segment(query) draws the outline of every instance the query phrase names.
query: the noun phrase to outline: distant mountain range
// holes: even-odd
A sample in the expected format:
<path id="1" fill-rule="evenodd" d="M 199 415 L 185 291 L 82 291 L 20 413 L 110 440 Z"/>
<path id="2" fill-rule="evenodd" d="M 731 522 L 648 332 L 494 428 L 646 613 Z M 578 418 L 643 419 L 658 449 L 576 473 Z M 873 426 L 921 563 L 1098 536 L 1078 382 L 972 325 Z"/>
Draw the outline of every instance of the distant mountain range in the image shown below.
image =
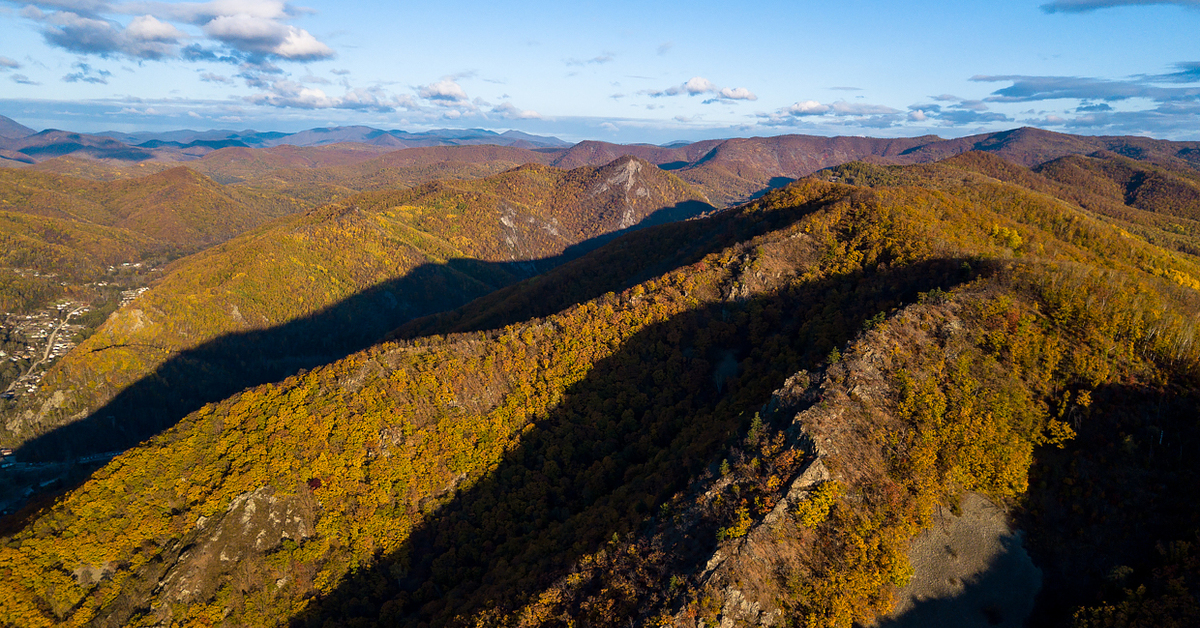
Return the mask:
<path id="1" fill-rule="evenodd" d="M 311 129 L 295 133 L 219 130 L 202 131 L 186 130 L 129 133 L 111 132 L 87 134 L 51 129 L 38 132 L 0 114 L 0 165 L 34 164 L 57 157 L 72 156 L 132 162 L 152 160 L 183 161 L 197 159 L 210 152 L 224 148 L 267 148 L 286 145 L 308 147 L 345 143 L 355 143 L 397 149 L 434 146 L 497 145 L 533 149 L 570 147 L 569 143 L 554 137 L 537 136 L 514 130 L 499 133 L 483 129 L 442 129 L 416 133 L 398 130 L 381 130 L 364 126 L 354 126 Z"/>
<path id="2" fill-rule="evenodd" d="M 357 126 L 312 129 L 295 133 L 244 131 L 190 131 L 84 134 L 55 130 L 36 132 L 0 115 L 0 166 L 24 167 L 102 180 L 135 176 L 183 162 L 219 181 L 246 180 L 251 171 L 259 175 L 282 167 L 305 168 L 361 163 L 395 150 L 493 145 L 513 150 L 503 161 L 545 164 L 564 169 L 603 165 L 625 155 L 648 161 L 701 188 L 715 204 L 733 205 L 822 169 L 857 160 L 886 165 L 928 163 L 974 150 L 992 153 L 1027 167 L 1070 155 L 1090 155 L 1101 150 L 1178 169 L 1200 166 L 1200 142 L 1175 142 L 1128 136 L 1077 136 L 1030 128 L 1023 128 L 951 139 L 930 135 L 908 138 L 825 137 L 800 135 L 674 142 L 664 146 L 584 141 L 572 145 L 557 138 L 532 135 L 518 131 L 495 132 L 481 129 L 446 129 L 417 133 Z M 429 153 L 426 157 L 455 161 L 457 156 Z M 296 150 L 322 148 L 323 153 Z M 138 163 L 140 172 L 129 169 Z"/>
<path id="3" fill-rule="evenodd" d="M 317 128 L 293 133 L 219 130 L 207 131 L 180 130 L 156 133 L 152 132 L 127 133 L 105 132 L 99 135 L 142 147 L 174 146 L 180 148 L 207 146 L 215 149 L 233 146 L 264 148 L 282 145 L 315 146 L 350 142 L 399 148 L 454 145 L 490 144 L 531 148 L 571 146 L 568 142 L 552 137 L 538 136 L 512 130 L 499 133 L 483 129 L 442 129 L 416 133 L 398 130 L 381 130 L 365 126 L 347 126 L 343 127 Z"/>

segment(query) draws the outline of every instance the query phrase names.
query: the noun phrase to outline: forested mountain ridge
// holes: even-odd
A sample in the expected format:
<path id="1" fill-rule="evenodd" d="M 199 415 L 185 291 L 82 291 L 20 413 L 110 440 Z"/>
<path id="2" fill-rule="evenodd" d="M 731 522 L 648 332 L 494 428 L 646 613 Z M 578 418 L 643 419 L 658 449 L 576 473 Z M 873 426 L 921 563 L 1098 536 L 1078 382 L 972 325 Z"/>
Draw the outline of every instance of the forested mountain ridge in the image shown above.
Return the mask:
<path id="1" fill-rule="evenodd" d="M 187 252 L 222 241 L 247 229 L 304 207 L 283 195 L 270 196 L 247 194 L 220 185 L 192 170 L 181 166 L 134 179 L 106 182 L 97 182 L 24 170 L 0 169 L 0 205 L 6 210 L 123 229 Z"/>
<path id="2" fill-rule="evenodd" d="M 112 267 L 143 262 L 155 266 L 222 241 L 275 218 L 310 206 L 304 201 L 283 193 L 257 190 L 241 191 L 223 186 L 189 169 L 178 167 L 130 179 L 106 182 L 32 171 L 0 168 L 0 211 L 5 218 L 0 234 L 6 244 L 0 290 L 5 312 L 25 313 L 57 298 L 87 299 L 88 284 L 109 280 Z"/>
<path id="3" fill-rule="evenodd" d="M 585 167 L 567 171 L 531 164 L 476 181 L 438 181 L 407 189 L 369 192 L 275 222 L 176 263 L 158 285 L 117 314 L 48 372 L 37 394 L 24 397 L 8 412 L 6 437 L 19 443 L 86 416 L 101 423 L 82 436 L 24 447 L 21 455 L 42 458 L 123 448 L 151 434 L 205 402 L 218 400 L 252 383 L 271 381 L 363 348 L 406 320 L 455 307 L 580 254 L 579 244 L 618 231 L 692 216 L 714 209 L 689 185 L 645 162 L 626 157 L 599 168 Z"/>
<path id="4" fill-rule="evenodd" d="M 973 151 L 992 153 L 1016 164 L 1031 167 L 1068 155 L 1089 155 L 1103 150 L 1146 163 L 1194 172 L 1200 165 L 1200 142 L 1175 142 L 1135 137 L 1089 137 L 1064 134 L 1031 128 L 1019 129 L 946 140 L 935 136 L 908 138 L 823 137 L 799 135 L 711 140 L 670 148 L 645 145 L 619 145 L 593 141 L 579 143 L 553 158 L 553 165 L 571 167 L 610 160 L 620 155 L 633 154 L 672 171 L 705 191 L 714 201 L 729 204 L 746 200 L 771 188 L 822 169 L 853 161 L 864 161 L 883 164 L 909 164 L 926 163 Z"/>
<path id="5" fill-rule="evenodd" d="M 1200 350 L 1195 341 L 1200 261 L 1187 252 L 1155 246 L 1060 193 L 1071 186 L 978 153 L 934 165 L 886 167 L 861 163 L 835 168 L 709 218 L 646 229 L 453 313 L 414 322 L 384 342 L 335 362 L 203 407 L 99 471 L 91 481 L 31 518 L 0 547 L 0 581 L 12 592 L 0 609 L 16 625 L 278 624 L 309 625 L 711 625 L 723 622 L 847 626 L 888 609 L 893 589 L 908 577 L 906 542 L 929 521 L 931 508 L 972 489 L 1027 511 L 1030 540 L 1049 559 L 1081 568 L 1046 578 L 1064 596 L 1041 610 L 1049 618 L 1083 604 L 1081 625 L 1106 625 L 1103 602 L 1185 618 L 1196 581 L 1186 548 L 1163 559 L 1187 577 L 1173 589 L 1154 572 L 1153 545 L 1185 540 L 1200 523 L 1195 508 L 1196 464 L 1153 453 L 1147 429 L 1159 428 L 1168 447 L 1195 439 Z M 1101 584 L 1120 565 L 1145 592 L 1125 599 Z M 1142 499 L 1137 488 L 1148 482 L 1173 499 Z M 544 171 L 529 166 L 506 175 L 537 178 Z M 425 188 L 435 199 L 447 199 L 445 184 Z M 828 478 L 814 483 L 805 473 L 822 466 Z M 1092 447 L 1106 436 L 1121 448 Z M 1123 221 L 1159 215 L 1142 209 Z M 1076 490 L 1085 478 L 1099 493 Z"/>

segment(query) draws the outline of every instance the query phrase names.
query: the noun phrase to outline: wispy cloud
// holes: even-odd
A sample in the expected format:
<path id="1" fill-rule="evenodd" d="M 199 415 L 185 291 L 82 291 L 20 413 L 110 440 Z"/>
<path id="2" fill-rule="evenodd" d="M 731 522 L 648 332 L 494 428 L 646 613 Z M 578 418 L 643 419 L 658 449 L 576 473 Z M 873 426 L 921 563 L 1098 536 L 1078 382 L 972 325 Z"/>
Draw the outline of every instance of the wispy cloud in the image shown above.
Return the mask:
<path id="1" fill-rule="evenodd" d="M 615 56 L 614 53 L 606 52 L 589 59 L 582 60 L 574 58 L 567 59 L 564 63 L 569 66 L 580 66 L 592 64 L 593 65 L 605 64 L 613 61 Z"/>
<path id="2" fill-rule="evenodd" d="M 30 85 L 40 85 L 41 83 L 34 81 L 30 79 L 26 75 L 17 73 L 10 76 L 12 81 L 19 84 Z"/>
<path id="3" fill-rule="evenodd" d="M 1069 132 L 1076 132 L 1130 135 L 1149 135 L 1158 137 L 1169 136 L 1180 132 L 1194 134 L 1200 115 L 1200 103 L 1167 103 L 1151 109 L 1132 111 L 1094 111 L 1084 112 L 1078 115 L 1047 115 L 1043 117 L 1021 120 L 1021 123 L 1045 127 L 1060 127 Z"/>
<path id="4" fill-rule="evenodd" d="M 696 76 L 681 84 L 658 90 L 642 90 L 637 93 L 657 98 L 681 95 L 693 96 L 710 94 L 714 96 L 706 101 L 705 104 L 720 101 L 733 101 L 740 100 L 755 101 L 758 97 L 746 87 L 728 88 L 720 88 L 707 78 Z"/>
<path id="5" fill-rule="evenodd" d="M 756 114 L 761 123 L 771 126 L 793 126 L 818 117 L 851 121 L 858 125 L 873 128 L 883 128 L 900 123 L 904 119 L 900 111 L 884 105 L 841 101 L 826 104 L 815 100 L 797 101 L 792 105 L 771 112 Z"/>
<path id="6" fill-rule="evenodd" d="M 210 72 L 204 72 L 199 75 L 201 80 L 207 82 L 231 85 L 235 84 L 235 82 L 232 78 Z"/>
<path id="7" fill-rule="evenodd" d="M 1011 82 L 1009 86 L 997 90 L 983 100 L 994 103 L 1006 103 L 1063 100 L 1077 100 L 1074 109 L 1027 119 L 1020 122 L 1041 126 L 1059 127 L 1072 132 L 1169 135 L 1200 129 L 1200 63 L 1185 62 L 1175 64 L 1175 71 L 1163 74 L 1145 74 L 1117 80 L 1086 77 L 1036 76 L 1017 75 L 972 77 L 975 82 Z"/>
<path id="8" fill-rule="evenodd" d="M 1064 12 L 1069 13 L 1087 12 L 1102 9 L 1125 6 L 1168 5 L 1176 5 L 1188 7 L 1200 7 L 1200 0 L 1056 0 L 1041 6 L 1042 10 L 1048 13 Z"/>
<path id="9" fill-rule="evenodd" d="M 1008 75 L 980 75 L 970 78 L 974 82 L 1011 82 L 1010 86 L 996 90 L 986 100 L 993 102 L 1027 102 L 1067 98 L 1114 101 L 1138 97 L 1152 98 L 1156 95 L 1163 95 L 1162 89 L 1131 81 L 1120 81 L 1083 77 Z"/>
<path id="10" fill-rule="evenodd" d="M 0 56 L 0 71 L 7 71 L 11 69 L 18 69 L 22 67 L 20 63 L 14 60 L 4 56 Z"/>
<path id="11" fill-rule="evenodd" d="M 977 82 L 1011 82 L 1010 86 L 995 91 L 984 100 L 991 102 L 1027 102 L 1058 99 L 1077 99 L 1107 101 L 1111 102 L 1137 98 L 1142 98 L 1160 102 L 1184 100 L 1194 100 L 1200 97 L 1200 87 L 1164 87 L 1158 83 L 1184 84 L 1189 83 L 1200 83 L 1200 64 L 1182 63 L 1176 65 L 1178 72 L 1162 75 L 1142 76 L 1124 80 L 1114 80 L 1086 77 L 1042 76 L 1019 75 L 975 76 L 970 79 Z"/>
<path id="12" fill-rule="evenodd" d="M 71 66 L 77 70 L 62 77 L 63 82 L 83 82 L 95 84 L 107 84 L 111 72 L 102 69 L 94 71 L 89 64 L 81 62 L 76 62 Z"/>
<path id="13" fill-rule="evenodd" d="M 543 119 L 541 115 L 535 111 L 529 110 L 522 110 L 515 106 L 510 102 L 504 102 L 492 108 L 491 113 L 496 114 L 502 118 L 516 120 Z"/>
<path id="14" fill-rule="evenodd" d="M 415 102 L 409 97 L 393 95 L 378 87 L 349 89 L 341 96 L 328 95 L 324 90 L 295 81 L 283 79 L 271 82 L 262 93 L 247 97 L 248 101 L 255 104 L 286 108 L 309 109 L 344 109 L 383 112 L 390 112 L 399 108 L 416 107 Z"/>
<path id="15" fill-rule="evenodd" d="M 959 105 L 947 107 L 933 103 L 910 105 L 907 117 L 909 121 L 925 123 L 936 123 L 942 126 L 951 127 L 973 126 L 986 123 L 1011 122 L 1012 118 L 1000 112 L 988 111 L 984 108 Z"/>
<path id="16" fill-rule="evenodd" d="M 1177 71 L 1164 74 L 1143 76 L 1144 80 L 1156 82 L 1179 83 L 1200 83 L 1200 62 L 1181 62 L 1175 64 Z"/>

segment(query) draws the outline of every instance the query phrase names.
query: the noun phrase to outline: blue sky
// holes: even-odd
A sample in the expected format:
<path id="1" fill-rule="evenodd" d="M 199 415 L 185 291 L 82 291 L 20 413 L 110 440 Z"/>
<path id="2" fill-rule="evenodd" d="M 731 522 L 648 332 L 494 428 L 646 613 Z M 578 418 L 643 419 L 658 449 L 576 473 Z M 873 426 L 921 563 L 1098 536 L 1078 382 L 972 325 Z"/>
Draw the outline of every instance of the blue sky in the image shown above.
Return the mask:
<path id="1" fill-rule="evenodd" d="M 399 3 L 253 0 L 200 2 L 101 0 L 0 0 L 0 113 L 33 128 L 60 128 L 87 132 L 218 128 L 292 131 L 319 126 L 357 124 L 404 130 L 475 127 L 625 142 L 797 133 L 890 137 L 935 134 L 947 138 L 1026 125 L 1080 134 L 1138 134 L 1170 139 L 1200 140 L 1200 0 L 1062 0 L 947 2 L 790 1 L 743 4 L 724 2 L 524 2 L 511 4 L 465 0 Z"/>

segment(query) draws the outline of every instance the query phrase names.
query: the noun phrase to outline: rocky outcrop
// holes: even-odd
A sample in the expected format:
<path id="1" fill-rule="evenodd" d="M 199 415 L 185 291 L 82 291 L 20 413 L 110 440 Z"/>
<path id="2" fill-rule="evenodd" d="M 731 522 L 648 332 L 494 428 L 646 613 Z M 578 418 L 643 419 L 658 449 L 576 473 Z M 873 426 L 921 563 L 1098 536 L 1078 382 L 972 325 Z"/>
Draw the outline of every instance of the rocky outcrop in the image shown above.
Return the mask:
<path id="1" fill-rule="evenodd" d="M 278 547 L 286 540 L 300 542 L 314 534 L 315 512 L 312 498 L 304 488 L 295 494 L 287 495 L 278 494 L 273 488 L 265 486 L 242 494 L 233 500 L 224 514 L 216 517 L 200 517 L 177 559 L 158 583 L 155 598 L 160 601 L 155 611 L 164 621 L 170 618 L 170 603 L 188 603 L 209 598 L 222 586 L 229 582 L 236 568 L 261 562 L 261 557 Z M 270 580 L 277 589 L 287 584 L 288 574 Z"/>

